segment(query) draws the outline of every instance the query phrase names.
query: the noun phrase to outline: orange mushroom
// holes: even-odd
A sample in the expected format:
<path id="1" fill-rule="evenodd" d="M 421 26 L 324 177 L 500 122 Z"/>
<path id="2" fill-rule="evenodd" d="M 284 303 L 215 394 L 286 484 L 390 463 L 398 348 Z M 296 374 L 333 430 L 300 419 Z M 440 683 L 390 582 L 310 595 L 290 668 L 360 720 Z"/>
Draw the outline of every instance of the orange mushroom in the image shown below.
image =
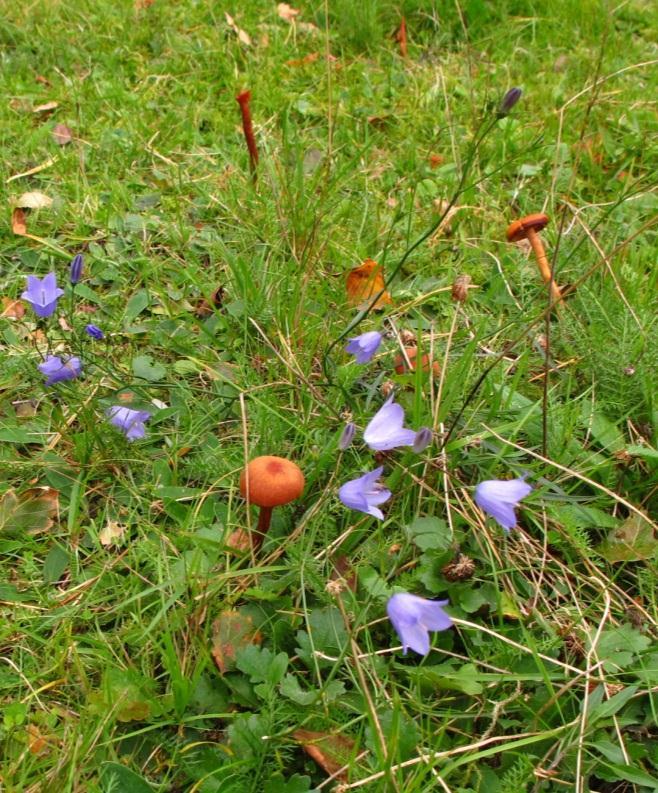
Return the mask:
<path id="1" fill-rule="evenodd" d="M 257 535 L 254 542 L 256 548 L 260 545 L 270 526 L 271 516 L 273 507 L 285 504 L 299 498 L 303 490 L 305 482 L 301 469 L 293 462 L 287 459 L 276 456 L 261 456 L 252 460 L 243 471 L 240 478 L 240 491 L 250 504 L 255 504 L 261 507 L 257 528 Z"/>
<path id="2" fill-rule="evenodd" d="M 509 242 L 516 242 L 522 239 L 528 239 L 535 255 L 542 278 L 545 283 L 550 283 L 552 301 L 559 301 L 561 297 L 561 291 L 553 279 L 551 270 L 539 233 L 549 222 L 548 216 L 541 213 L 536 213 L 524 217 L 515 221 L 509 225 L 506 235 Z"/>
<path id="3" fill-rule="evenodd" d="M 418 348 L 415 346 L 404 348 L 404 355 L 401 353 L 397 355 L 394 361 L 394 367 L 397 374 L 404 374 L 415 370 L 417 366 Z M 430 372 L 430 359 L 428 355 L 424 354 L 421 359 L 422 372 Z M 432 362 L 431 367 L 434 376 L 440 375 L 440 365 L 436 360 Z"/>

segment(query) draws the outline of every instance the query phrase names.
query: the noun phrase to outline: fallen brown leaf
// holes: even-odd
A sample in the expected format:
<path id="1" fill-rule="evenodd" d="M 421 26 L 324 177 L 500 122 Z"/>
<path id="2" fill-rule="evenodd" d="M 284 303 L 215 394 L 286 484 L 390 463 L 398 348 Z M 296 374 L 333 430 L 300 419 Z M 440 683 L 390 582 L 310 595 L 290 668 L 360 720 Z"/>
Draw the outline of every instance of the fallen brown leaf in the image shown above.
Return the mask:
<path id="1" fill-rule="evenodd" d="M 62 146 L 69 144 L 71 142 L 73 134 L 70 128 L 63 124 L 58 124 L 53 128 L 52 135 L 53 139 L 56 144 Z"/>
<path id="2" fill-rule="evenodd" d="M 56 101 L 50 101 L 32 108 L 32 112 L 35 114 L 38 114 L 46 116 L 51 114 L 60 104 Z"/>
<path id="3" fill-rule="evenodd" d="M 320 52 L 312 52 L 299 59 L 291 59 L 285 62 L 287 66 L 296 67 L 312 63 L 318 60 L 320 56 Z"/>
<path id="4" fill-rule="evenodd" d="M 114 544 L 118 544 L 125 534 L 127 527 L 112 520 L 108 520 L 106 525 L 98 534 L 99 541 L 105 548 Z"/>
<path id="5" fill-rule="evenodd" d="M 295 22 L 295 18 L 299 15 L 300 11 L 297 9 L 292 8 L 289 4 L 281 2 L 277 6 L 277 12 L 280 18 L 291 24 Z"/>
<path id="6" fill-rule="evenodd" d="M 305 752 L 330 776 L 336 775 L 337 779 L 344 781 L 348 778 L 346 772 L 338 773 L 343 766 L 349 765 L 357 753 L 355 741 L 342 735 L 334 735 L 302 729 L 298 729 L 293 733 L 293 737 L 300 742 Z"/>
<path id="7" fill-rule="evenodd" d="M 0 499 L 0 530 L 5 530 L 11 532 L 45 531 L 51 527 L 59 511 L 59 491 L 49 487 L 35 487 L 18 494 L 13 490 L 7 490 Z"/>
<path id="8" fill-rule="evenodd" d="M 392 303 L 391 295 L 385 288 L 383 268 L 373 260 L 367 258 L 360 266 L 351 270 L 347 277 L 346 284 L 348 303 L 354 306 L 362 307 L 369 304 L 373 296 L 384 290 L 374 306 L 374 310 L 380 310 Z"/>
<path id="9" fill-rule="evenodd" d="M 247 46 L 251 46 L 252 40 L 250 36 L 247 32 L 242 29 L 238 27 L 233 18 L 228 12 L 225 12 L 226 23 L 237 36 L 240 42 Z"/>
<path id="10" fill-rule="evenodd" d="M 12 402 L 17 417 L 24 418 L 32 417 L 36 415 L 37 404 L 37 400 L 33 399 L 29 399 L 25 400 L 17 400 Z"/>
<path id="11" fill-rule="evenodd" d="M 36 82 L 45 86 L 50 87 L 51 85 L 50 81 L 44 76 L 42 75 L 36 75 L 35 80 Z"/>
<path id="12" fill-rule="evenodd" d="M 11 319 L 21 319 L 24 317 L 26 309 L 24 303 L 20 300 L 14 299 L 7 297 L 2 297 L 2 312 L 0 313 L 0 317 Z"/>
<path id="13" fill-rule="evenodd" d="M 17 235 L 23 236 L 27 234 L 26 213 L 22 208 L 16 207 L 12 213 L 12 220 L 11 224 L 13 233 Z"/>
<path id="14" fill-rule="evenodd" d="M 28 724 L 27 728 L 28 740 L 28 748 L 30 753 L 34 755 L 43 755 L 48 753 L 48 746 L 49 738 L 43 735 L 37 725 L 33 724 Z"/>
<path id="15" fill-rule="evenodd" d="M 236 668 L 235 660 L 237 651 L 251 644 L 260 645 L 262 641 L 262 635 L 255 628 L 251 617 L 236 610 L 224 610 L 212 626 L 213 637 L 212 656 L 222 675 Z"/>

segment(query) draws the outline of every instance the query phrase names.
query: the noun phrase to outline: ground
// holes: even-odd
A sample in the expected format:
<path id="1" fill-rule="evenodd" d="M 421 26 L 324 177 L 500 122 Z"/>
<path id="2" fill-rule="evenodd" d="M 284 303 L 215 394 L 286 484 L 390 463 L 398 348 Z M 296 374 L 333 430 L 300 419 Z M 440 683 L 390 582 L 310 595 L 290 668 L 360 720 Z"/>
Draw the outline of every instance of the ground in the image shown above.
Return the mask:
<path id="1" fill-rule="evenodd" d="M 629 793 L 658 790 L 656 520 L 658 501 L 657 312 L 658 24 L 653 3 L 400 0 L 311 0 L 294 4 L 187 0 L 39 0 L 4 6 L 0 26 L 1 87 L 0 342 L 0 787 L 9 793 L 147 791 L 303 793 L 310 790 Z M 306 478 L 302 497 L 275 509 L 261 548 L 248 542 L 259 512 L 240 493 L 240 471 L 257 454 L 294 459 Z M 401 591 L 445 602 L 453 627 L 430 634 L 431 652 L 404 654 L 385 607 Z M 423 451 L 369 449 L 362 432 L 390 394 L 404 408 L 406 428 L 432 428 L 432 443 Z M 478 482 L 524 477 L 533 489 L 516 508 L 517 526 L 507 532 L 473 502 Z M 534 212 L 550 216 L 541 235 L 562 299 L 552 302 L 528 243 L 507 241 L 508 224 Z M 381 505 L 384 521 L 347 507 L 337 497 L 341 485 L 379 467 L 391 498 Z M 50 273 L 65 291 L 52 315 L 40 320 L 22 295 L 26 276 Z M 38 366 L 49 355 L 80 358 L 81 375 L 47 387 Z M 142 437 L 129 441 L 106 413 L 117 406 L 150 412 Z M 371 361 L 360 365 L 345 349 L 348 339 L 372 330 L 385 337 Z M 259 162 L 252 171 L 236 96 L 247 89 Z M 357 425 L 354 443 L 341 450 L 338 441 L 348 421 Z M 364 272 L 384 274 L 387 293 L 374 293 Z M 427 366 L 410 371 L 401 349 L 414 349 Z M 72 286 L 68 263 L 83 254 L 82 280 Z M 500 103 L 515 86 L 523 93 L 513 108 Z M 83 331 L 90 322 L 104 331 L 101 340 Z"/>

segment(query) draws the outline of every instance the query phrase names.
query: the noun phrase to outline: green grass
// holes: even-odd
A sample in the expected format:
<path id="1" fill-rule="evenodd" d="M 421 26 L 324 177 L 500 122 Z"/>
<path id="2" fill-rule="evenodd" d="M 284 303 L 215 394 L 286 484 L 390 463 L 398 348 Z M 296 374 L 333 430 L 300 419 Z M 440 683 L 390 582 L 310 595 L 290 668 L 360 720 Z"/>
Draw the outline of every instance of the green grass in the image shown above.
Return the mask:
<path id="1" fill-rule="evenodd" d="M 300 793 L 339 785 L 301 748 L 299 729 L 331 736 L 320 750 L 345 769 L 342 790 L 472 793 L 558 792 L 639 793 L 658 789 L 655 519 L 658 512 L 658 438 L 656 310 L 658 25 L 652 3 L 499 2 L 300 1 L 302 25 L 289 26 L 265 0 L 239 4 L 160 0 L 140 10 L 128 2 L 41 1 L 3 6 L 0 24 L 0 184 L 0 294 L 15 300 L 27 275 L 55 270 L 65 285 L 71 256 L 85 253 L 85 278 L 58 306 L 66 325 L 0 318 L 0 711 L 0 788 L 4 791 Z M 420 456 L 400 450 L 384 455 L 385 477 L 393 492 L 382 523 L 340 505 L 337 487 L 376 465 L 362 440 L 340 454 L 336 441 L 348 417 L 363 430 L 392 381 L 410 427 L 433 426 L 436 442 Z M 245 461 L 259 454 L 290 455 L 304 471 L 307 486 L 300 502 L 275 510 L 272 528 L 258 556 L 234 554 L 226 545 L 231 532 L 254 523 L 237 485 Z M 391 593 L 403 590 L 449 601 L 456 627 L 433 635 L 430 656 L 402 655 L 384 607 Z M 543 235 L 559 283 L 577 287 L 560 310 L 547 315 L 547 296 L 533 260 L 504 236 L 514 218 L 541 210 L 552 218 Z M 524 475 L 535 485 L 510 536 L 477 512 L 471 497 L 479 480 Z M 384 263 L 394 303 L 360 318 L 346 302 L 345 276 L 367 256 Z M 441 364 L 441 377 L 394 374 L 400 331 L 412 333 Z M 82 352 L 85 377 L 47 389 L 36 366 L 47 348 Z M 121 400 L 153 410 L 146 439 L 129 445 L 102 415 Z M 11 490 L 25 500 L 35 486 L 56 490 L 60 507 L 53 523 L 25 511 L 7 518 Z M 235 94 L 249 87 L 260 157 L 258 184 L 252 183 Z M 359 368 L 342 350 L 347 331 L 386 330 L 383 353 Z M 12 233 L 11 208 L 28 191 L 44 192 L 54 204 L 28 214 L 28 238 Z M 439 219 L 433 202 L 452 200 L 461 207 L 447 230 L 404 254 Z M 504 91 L 517 84 L 525 94 L 509 117 L 493 122 Z M 455 581 L 444 571 L 460 552 L 475 562 L 472 577 Z M 463 273 L 475 287 L 463 305 L 450 300 L 451 285 Z M 404 13 L 410 56 L 404 61 L 393 38 Z M 70 126 L 75 140 L 60 148 L 51 138 L 55 122 Z M 90 320 L 105 329 L 107 342 L 86 341 L 80 329 Z M 245 47 L 226 24 L 225 11 L 253 38 Z M 222 286 L 222 303 L 201 317 L 198 307 Z M 329 581 L 341 576 L 352 584 L 336 596 Z M 32 111 L 49 100 L 59 103 L 52 116 Z M 101 542 L 109 525 L 121 534 L 111 546 Z M 19 415 L 16 402 L 35 399 L 30 415 Z M 477 129 L 492 128 L 476 147 Z"/>

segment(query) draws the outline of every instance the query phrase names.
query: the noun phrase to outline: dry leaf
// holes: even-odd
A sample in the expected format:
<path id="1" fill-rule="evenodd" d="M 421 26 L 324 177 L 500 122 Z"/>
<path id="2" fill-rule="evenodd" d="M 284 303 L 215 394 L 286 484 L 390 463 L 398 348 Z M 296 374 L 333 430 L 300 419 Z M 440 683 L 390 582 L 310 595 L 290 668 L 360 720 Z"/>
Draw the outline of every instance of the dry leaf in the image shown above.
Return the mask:
<path id="1" fill-rule="evenodd" d="M 36 399 L 28 399 L 26 400 L 17 400 L 12 402 L 17 417 L 22 418 L 35 417 L 38 403 Z"/>
<path id="2" fill-rule="evenodd" d="M 35 114 L 50 115 L 59 105 L 59 103 L 55 101 L 49 101 L 49 102 L 39 105 L 33 108 L 32 111 Z"/>
<path id="3" fill-rule="evenodd" d="M 15 208 L 12 213 L 12 229 L 14 234 L 23 236 L 27 234 L 26 215 L 25 211 L 20 208 Z"/>
<path id="4" fill-rule="evenodd" d="M 385 305 L 392 304 L 391 294 L 385 290 L 385 282 L 382 266 L 370 259 L 366 259 L 360 266 L 351 270 L 347 277 L 346 286 L 348 301 L 350 305 L 361 307 L 367 306 L 375 295 L 384 290 L 374 306 L 375 310 L 383 309 Z"/>
<path id="5" fill-rule="evenodd" d="M 30 191 L 22 194 L 15 203 L 15 206 L 22 209 L 38 209 L 50 207 L 52 204 L 53 200 L 45 194 L 38 191 Z"/>
<path id="6" fill-rule="evenodd" d="M 286 3 L 279 3 L 277 6 L 277 12 L 280 18 L 291 24 L 295 22 L 295 18 L 299 15 L 300 11 L 291 7 L 291 6 Z"/>
<path id="7" fill-rule="evenodd" d="M 312 63 L 318 60 L 320 56 L 320 52 L 312 52 L 303 57 L 299 59 L 293 59 L 286 61 L 286 65 L 289 66 L 296 67 Z"/>
<path id="8" fill-rule="evenodd" d="M 69 127 L 63 124 L 57 124 L 53 129 L 52 135 L 55 143 L 61 146 L 67 145 L 71 142 L 73 133 Z"/>
<path id="9" fill-rule="evenodd" d="M 106 525 L 99 533 L 98 537 L 100 544 L 106 547 L 116 544 L 123 538 L 127 528 L 125 525 L 120 524 L 116 521 L 108 520 Z"/>
<path id="10" fill-rule="evenodd" d="M 213 639 L 212 656 L 222 675 L 235 669 L 236 652 L 251 644 L 261 645 L 262 635 L 255 628 L 251 617 L 236 610 L 224 610 L 213 624 Z"/>
<path id="11" fill-rule="evenodd" d="M 225 11 L 225 18 L 228 25 L 233 31 L 237 36 L 240 42 L 248 46 L 252 44 L 251 38 L 248 33 L 237 26 L 232 16 Z"/>
<path id="12" fill-rule="evenodd" d="M 293 733 L 293 737 L 300 742 L 304 750 L 329 776 L 336 775 L 336 779 L 347 780 L 346 772 L 338 774 L 339 770 L 352 762 L 357 753 L 355 743 L 352 739 L 339 735 L 334 735 L 302 729 L 298 729 Z"/>
<path id="13" fill-rule="evenodd" d="M 0 531 L 16 532 L 37 531 L 44 531 L 50 528 L 58 515 L 59 505 L 59 491 L 49 487 L 36 487 L 17 495 L 12 489 L 6 491 L 0 499 Z"/>
<path id="14" fill-rule="evenodd" d="M 296 23 L 299 31 L 313 35 L 319 32 L 319 28 L 314 24 L 309 22 L 300 21 Z"/>
<path id="15" fill-rule="evenodd" d="M 28 738 L 28 748 L 30 753 L 34 755 L 43 755 L 48 753 L 48 738 L 43 735 L 37 725 L 33 724 L 28 724 L 27 728 Z"/>
<path id="16" fill-rule="evenodd" d="M 42 75 L 38 75 L 34 78 L 36 82 L 45 86 L 50 87 L 51 85 L 50 81 L 44 76 Z"/>
<path id="17" fill-rule="evenodd" d="M 227 547 L 240 553 L 246 553 L 252 548 L 251 537 L 249 532 L 241 528 L 233 531 L 229 536 L 226 542 Z"/>
<path id="18" fill-rule="evenodd" d="M 14 299 L 7 297 L 2 297 L 2 312 L 0 313 L 0 317 L 11 319 L 21 319 L 24 317 L 26 309 L 24 303 L 20 300 Z"/>

